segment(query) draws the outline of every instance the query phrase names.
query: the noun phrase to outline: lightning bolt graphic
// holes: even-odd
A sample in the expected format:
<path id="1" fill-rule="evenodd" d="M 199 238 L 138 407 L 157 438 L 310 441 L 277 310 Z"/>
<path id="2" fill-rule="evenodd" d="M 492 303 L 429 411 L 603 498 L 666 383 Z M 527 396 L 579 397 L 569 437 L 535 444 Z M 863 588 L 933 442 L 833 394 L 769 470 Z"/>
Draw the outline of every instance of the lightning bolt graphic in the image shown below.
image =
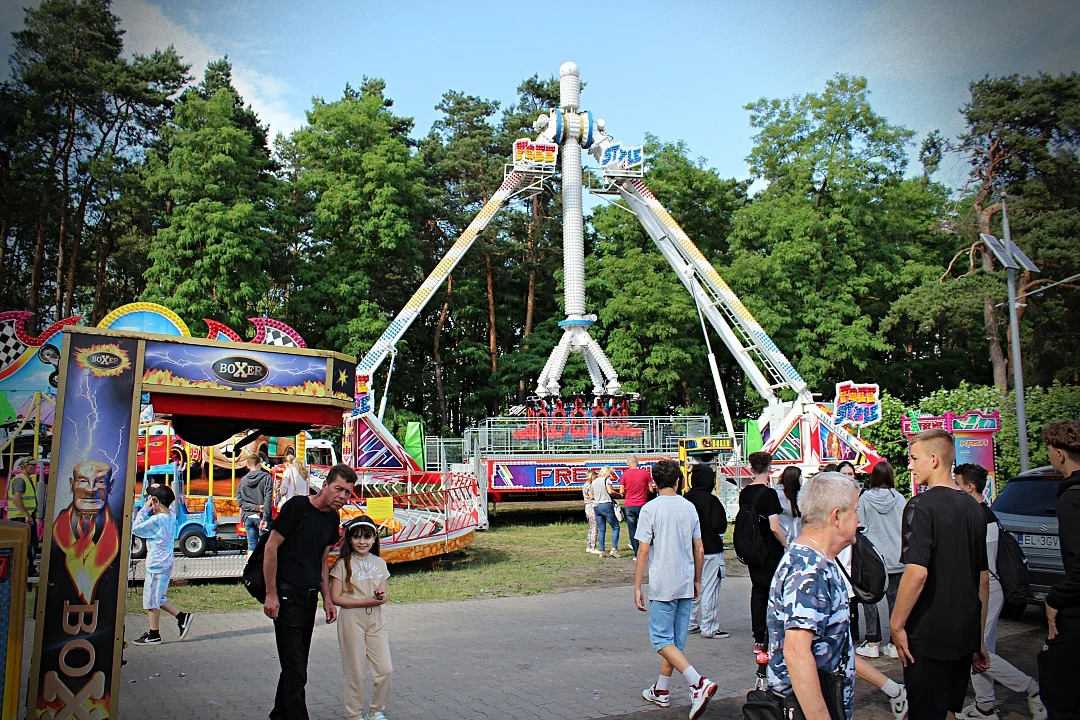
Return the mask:
<path id="1" fill-rule="evenodd" d="M 80 456 L 86 457 L 91 449 L 94 432 L 100 419 L 97 403 L 96 393 L 92 392 L 89 371 L 83 371 L 79 382 L 77 396 L 85 399 L 90 408 L 87 417 L 87 436 L 84 441 L 79 432 L 79 425 L 77 421 L 71 418 L 68 419 L 74 430 L 75 446 Z M 88 443 L 90 447 L 86 446 L 83 442 Z"/>

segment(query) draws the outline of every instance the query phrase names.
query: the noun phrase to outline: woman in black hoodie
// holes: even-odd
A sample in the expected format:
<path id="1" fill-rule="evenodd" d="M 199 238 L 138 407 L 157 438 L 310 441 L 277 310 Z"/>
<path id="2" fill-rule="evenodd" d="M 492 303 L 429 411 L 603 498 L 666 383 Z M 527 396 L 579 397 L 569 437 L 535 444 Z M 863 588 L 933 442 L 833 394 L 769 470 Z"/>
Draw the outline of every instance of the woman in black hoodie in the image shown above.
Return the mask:
<path id="1" fill-rule="evenodd" d="M 703 638 L 726 638 L 730 634 L 718 628 L 718 595 L 725 570 L 723 551 L 723 535 L 727 527 L 727 516 L 722 504 L 713 492 L 716 484 L 716 471 L 713 465 L 700 461 L 690 468 L 690 488 L 684 496 L 695 506 L 699 518 L 704 555 L 700 595 L 692 604 L 689 632 L 700 632 Z"/>

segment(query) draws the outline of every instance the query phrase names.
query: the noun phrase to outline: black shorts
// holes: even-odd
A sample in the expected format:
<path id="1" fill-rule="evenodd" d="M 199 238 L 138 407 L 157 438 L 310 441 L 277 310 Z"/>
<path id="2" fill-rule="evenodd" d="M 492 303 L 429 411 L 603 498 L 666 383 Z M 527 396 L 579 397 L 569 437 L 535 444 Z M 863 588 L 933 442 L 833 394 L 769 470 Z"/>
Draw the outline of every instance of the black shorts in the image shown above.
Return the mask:
<path id="1" fill-rule="evenodd" d="M 904 681 L 907 692 L 909 705 L 909 720 L 944 720 L 949 711 L 959 713 L 963 708 L 972 668 L 972 655 L 966 655 L 955 660 L 946 661 L 934 659 L 912 652 L 914 662 L 907 665 L 904 669 Z"/>

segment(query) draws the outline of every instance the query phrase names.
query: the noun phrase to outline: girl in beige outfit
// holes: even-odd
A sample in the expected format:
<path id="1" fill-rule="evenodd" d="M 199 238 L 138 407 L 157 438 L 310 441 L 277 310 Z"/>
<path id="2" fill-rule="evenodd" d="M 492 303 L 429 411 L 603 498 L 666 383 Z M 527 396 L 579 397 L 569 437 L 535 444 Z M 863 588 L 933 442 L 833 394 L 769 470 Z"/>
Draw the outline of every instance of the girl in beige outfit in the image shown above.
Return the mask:
<path id="1" fill-rule="evenodd" d="M 391 683 L 392 666 L 383 606 L 387 598 L 387 581 L 389 574 L 386 563 L 379 556 L 378 526 L 367 516 L 359 516 L 346 525 L 339 558 L 331 570 L 330 600 L 341 609 L 338 616 L 337 630 L 343 665 L 346 715 L 349 720 L 360 720 L 365 717 L 364 696 L 364 680 L 366 665 L 370 664 L 374 686 L 369 717 L 373 720 L 387 720 L 383 712 Z"/>

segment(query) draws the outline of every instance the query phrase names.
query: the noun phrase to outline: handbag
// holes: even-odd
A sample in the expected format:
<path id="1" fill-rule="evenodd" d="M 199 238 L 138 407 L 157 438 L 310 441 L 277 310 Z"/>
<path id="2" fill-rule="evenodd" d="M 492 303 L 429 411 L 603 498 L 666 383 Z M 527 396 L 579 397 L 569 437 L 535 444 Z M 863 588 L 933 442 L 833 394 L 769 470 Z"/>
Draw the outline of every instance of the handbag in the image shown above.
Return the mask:
<path id="1" fill-rule="evenodd" d="M 612 504 L 614 513 L 617 521 L 621 522 L 625 521 L 625 514 L 623 509 L 616 500 L 612 500 Z"/>
<path id="2" fill-rule="evenodd" d="M 804 720 L 805 716 L 794 693 L 784 696 L 767 689 L 750 691 L 743 707 L 743 717 L 747 720 Z M 850 657 L 851 640 L 849 633 L 845 638 L 843 653 L 836 669 L 831 671 L 818 669 L 818 675 L 822 696 L 829 713 L 831 720 L 846 720 L 847 716 L 844 695 L 847 667 Z"/>

